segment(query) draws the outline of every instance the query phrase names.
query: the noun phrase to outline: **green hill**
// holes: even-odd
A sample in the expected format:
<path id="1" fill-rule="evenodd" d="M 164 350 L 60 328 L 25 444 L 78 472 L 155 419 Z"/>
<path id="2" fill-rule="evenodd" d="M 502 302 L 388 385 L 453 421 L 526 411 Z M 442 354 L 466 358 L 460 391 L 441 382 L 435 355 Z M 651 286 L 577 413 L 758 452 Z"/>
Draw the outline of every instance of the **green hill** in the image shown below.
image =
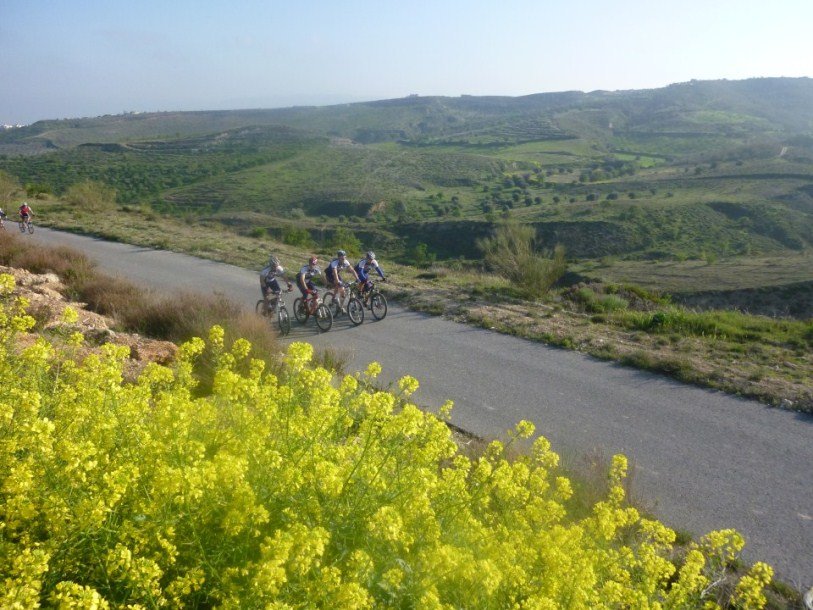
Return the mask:
<path id="1" fill-rule="evenodd" d="M 281 236 L 293 226 L 307 230 L 316 241 L 339 225 L 367 235 L 381 235 L 396 256 L 422 242 L 439 257 L 478 257 L 474 240 L 508 217 L 536 226 L 541 248 L 563 243 L 574 259 L 681 260 L 807 252 L 813 244 L 813 79 L 764 78 L 739 81 L 694 81 L 651 90 L 546 93 L 521 97 L 411 97 L 336 106 L 206 112 L 143 113 L 44 122 L 0 133 L 0 167 L 27 186 L 29 193 L 50 192 L 59 197 L 73 184 L 89 178 L 115 187 L 119 204 L 148 206 L 158 213 L 222 222 L 246 232 L 260 228 Z"/>

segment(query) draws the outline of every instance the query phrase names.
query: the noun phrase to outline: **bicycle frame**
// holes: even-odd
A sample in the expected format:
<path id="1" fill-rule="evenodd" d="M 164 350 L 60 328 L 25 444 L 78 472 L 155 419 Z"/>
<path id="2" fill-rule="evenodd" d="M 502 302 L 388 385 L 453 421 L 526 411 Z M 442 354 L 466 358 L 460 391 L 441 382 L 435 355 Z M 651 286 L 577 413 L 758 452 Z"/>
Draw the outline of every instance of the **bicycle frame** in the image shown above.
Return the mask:
<path id="1" fill-rule="evenodd" d="M 344 287 L 344 297 L 340 299 L 339 296 L 339 288 L 331 289 L 326 292 L 323 300 L 327 300 L 328 295 L 330 295 L 333 302 L 338 302 L 341 307 L 346 307 L 349 301 L 353 297 L 354 293 L 358 298 L 358 289 L 359 281 L 353 281 L 348 283 Z"/>

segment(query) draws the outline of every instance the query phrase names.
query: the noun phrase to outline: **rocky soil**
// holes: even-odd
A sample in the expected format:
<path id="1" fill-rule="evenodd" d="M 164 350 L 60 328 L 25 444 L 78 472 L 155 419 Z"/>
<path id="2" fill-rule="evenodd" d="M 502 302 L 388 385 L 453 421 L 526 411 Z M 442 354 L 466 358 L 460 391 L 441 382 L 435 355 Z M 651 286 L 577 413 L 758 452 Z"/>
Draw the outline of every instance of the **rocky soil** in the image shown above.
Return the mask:
<path id="1" fill-rule="evenodd" d="M 20 338 L 21 345 L 32 344 L 38 335 L 42 334 L 53 337 L 56 341 L 77 331 L 82 333 L 85 338 L 84 350 L 88 353 L 106 343 L 114 343 L 127 346 L 131 350 L 125 373 L 133 378 L 149 362 L 167 364 L 173 360 L 178 347 L 170 342 L 151 339 L 143 336 L 115 331 L 115 325 L 112 319 L 87 310 L 85 304 L 71 301 L 64 296 L 67 292 L 65 286 L 55 274 L 35 274 L 22 269 L 0 266 L 0 273 L 12 275 L 15 279 L 16 287 L 13 295 L 23 297 L 29 302 L 28 311 L 37 321 L 34 331 Z M 69 306 L 77 312 L 78 318 L 74 324 L 67 325 L 63 319 L 64 309 Z"/>

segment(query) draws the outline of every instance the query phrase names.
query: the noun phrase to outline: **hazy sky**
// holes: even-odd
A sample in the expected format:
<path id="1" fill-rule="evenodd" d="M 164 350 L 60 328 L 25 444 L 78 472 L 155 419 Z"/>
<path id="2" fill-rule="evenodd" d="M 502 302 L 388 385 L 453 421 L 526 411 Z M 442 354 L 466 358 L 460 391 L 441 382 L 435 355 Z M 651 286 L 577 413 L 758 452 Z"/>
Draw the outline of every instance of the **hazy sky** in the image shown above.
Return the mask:
<path id="1" fill-rule="evenodd" d="M 0 123 L 27 123 L 46 118 L 65 118 L 134 111 L 223 109 L 315 105 L 419 95 L 520 95 L 550 91 L 653 88 L 694 79 L 739 79 L 758 76 L 813 76 L 813 0 L 613 0 L 354 0 L 223 1 L 219 0 L 0 0 Z"/>

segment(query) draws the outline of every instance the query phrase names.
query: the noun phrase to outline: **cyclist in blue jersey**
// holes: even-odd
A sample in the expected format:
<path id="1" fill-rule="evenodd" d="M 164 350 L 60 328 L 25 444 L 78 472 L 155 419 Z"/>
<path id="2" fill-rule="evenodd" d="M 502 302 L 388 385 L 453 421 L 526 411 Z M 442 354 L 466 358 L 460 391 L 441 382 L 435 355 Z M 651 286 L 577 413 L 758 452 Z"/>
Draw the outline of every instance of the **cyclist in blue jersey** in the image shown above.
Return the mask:
<path id="1" fill-rule="evenodd" d="M 372 288 L 372 283 L 369 278 L 370 273 L 373 268 L 385 283 L 387 280 L 383 270 L 376 260 L 374 251 L 368 251 L 355 267 L 355 270 L 361 284 L 361 293 L 363 294 Z"/>

